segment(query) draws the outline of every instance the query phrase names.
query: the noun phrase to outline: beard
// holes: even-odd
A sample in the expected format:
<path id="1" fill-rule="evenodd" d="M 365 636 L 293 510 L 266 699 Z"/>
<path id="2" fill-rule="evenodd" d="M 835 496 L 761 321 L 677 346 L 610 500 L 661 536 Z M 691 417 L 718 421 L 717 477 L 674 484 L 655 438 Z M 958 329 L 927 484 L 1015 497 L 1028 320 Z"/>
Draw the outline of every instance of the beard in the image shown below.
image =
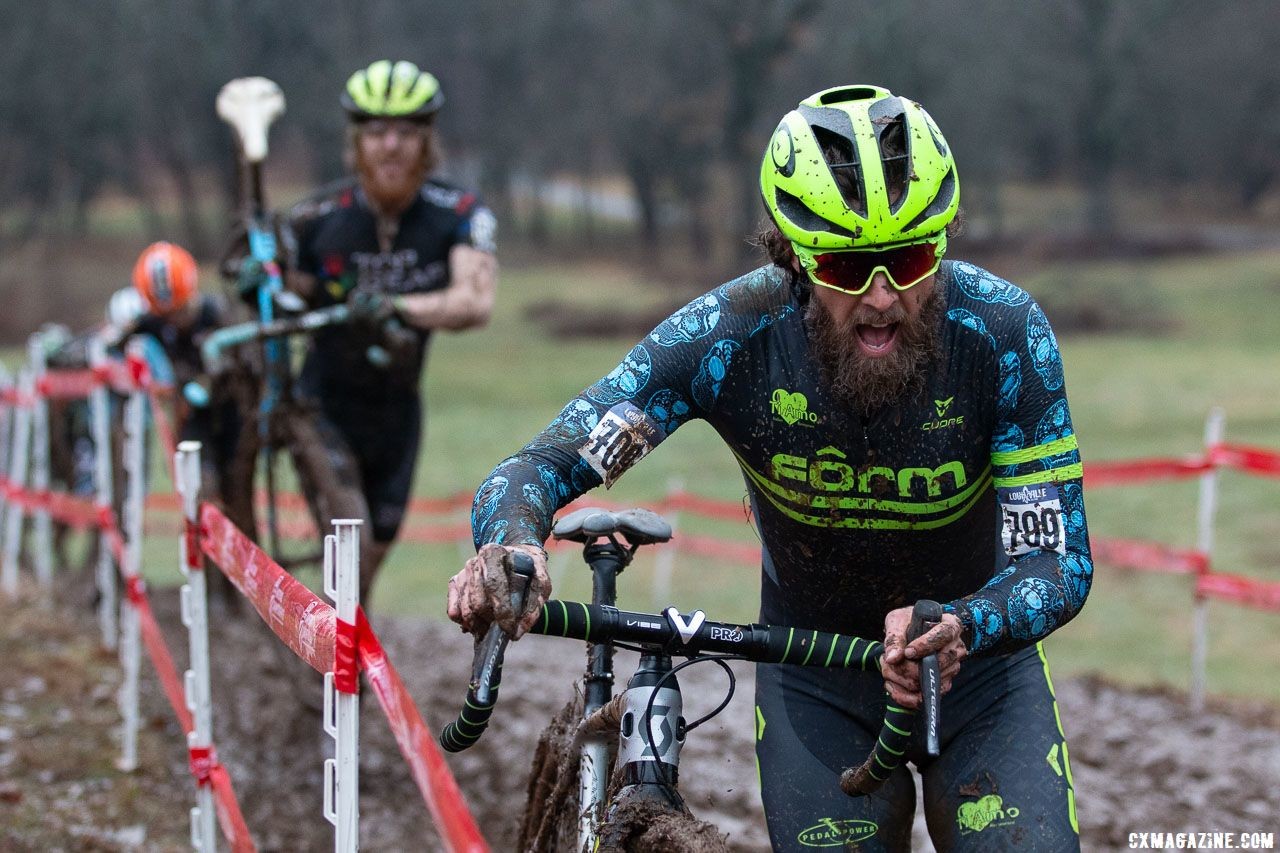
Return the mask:
<path id="1" fill-rule="evenodd" d="M 390 169 L 385 167 L 391 164 L 387 155 L 364 156 L 357 146 L 355 158 L 356 171 L 362 188 L 376 211 L 387 216 L 397 216 L 407 209 L 422 186 L 428 170 L 429 155 L 425 144 L 422 154 L 415 163 L 408 164 L 401 168 Z"/>
<path id="2" fill-rule="evenodd" d="M 942 282 L 936 278 L 937 283 L 923 300 L 915 316 L 909 316 L 899 300 L 889 311 L 882 312 L 860 305 L 843 324 L 838 322 L 819 300 L 810 298 L 805 317 L 811 348 L 827 385 L 838 400 L 864 416 L 884 406 L 898 401 L 922 388 L 928 368 L 940 358 L 944 303 Z M 895 347 L 883 356 L 873 357 L 862 352 L 856 338 L 858 324 L 898 323 Z"/>

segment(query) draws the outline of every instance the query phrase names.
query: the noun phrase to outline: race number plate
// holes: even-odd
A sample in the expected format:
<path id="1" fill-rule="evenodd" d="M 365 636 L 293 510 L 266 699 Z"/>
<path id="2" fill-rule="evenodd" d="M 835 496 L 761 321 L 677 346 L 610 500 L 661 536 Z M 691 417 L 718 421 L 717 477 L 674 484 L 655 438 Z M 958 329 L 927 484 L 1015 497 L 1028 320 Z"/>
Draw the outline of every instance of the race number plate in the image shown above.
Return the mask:
<path id="1" fill-rule="evenodd" d="M 1045 483 L 1011 488 L 999 488 L 998 493 L 1002 518 L 1002 538 L 1005 551 L 1009 556 L 1019 556 L 1039 549 L 1065 554 L 1065 535 L 1061 502 L 1057 486 Z"/>
<path id="2" fill-rule="evenodd" d="M 629 402 L 622 402 L 607 411 L 588 435 L 578 454 L 603 478 L 606 489 L 610 486 L 637 461 L 649 453 L 663 437 L 659 426 L 641 410 Z"/>

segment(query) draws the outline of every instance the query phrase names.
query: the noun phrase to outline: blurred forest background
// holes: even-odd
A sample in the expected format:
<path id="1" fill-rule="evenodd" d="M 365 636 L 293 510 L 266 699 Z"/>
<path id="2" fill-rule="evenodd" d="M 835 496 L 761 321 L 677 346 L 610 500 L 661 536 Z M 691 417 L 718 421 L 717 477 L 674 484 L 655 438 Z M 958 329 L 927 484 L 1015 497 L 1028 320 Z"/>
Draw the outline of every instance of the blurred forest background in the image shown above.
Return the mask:
<path id="1" fill-rule="evenodd" d="M 449 157 L 448 176 L 480 190 L 499 216 L 503 252 L 569 260 L 604 256 L 666 267 L 666 280 L 698 290 L 748 266 L 749 236 L 762 216 L 755 183 L 762 148 L 779 116 L 812 91 L 841 83 L 873 81 L 924 103 L 946 133 L 959 161 L 972 255 L 1012 245 L 1018 254 L 1151 253 L 1252 246 L 1274 241 L 1280 212 L 1280 7 L 1270 0 L 1205 3 L 1184 0 L 980 0 L 959 5 L 942 0 L 878 3 L 843 0 L 701 0 L 690 2 L 607 0 L 389 0 L 233 3 L 226 0 L 111 0 L 96 3 L 2 1 L 0 44 L 0 252 L 0 339 L 12 343 L 48 319 L 91 322 L 125 273 L 103 282 L 67 257 L 124 239 L 123 263 L 151 239 L 175 239 L 208 262 L 222 245 L 235 195 L 231 141 L 212 109 L 217 89 L 231 77 L 260 73 L 280 83 L 288 110 L 273 132 L 270 200 L 281 205 L 343 172 L 343 120 L 336 99 L 349 73 L 378 57 L 410 58 L 440 77 L 447 101 L 439 123 Z"/>
<path id="2" fill-rule="evenodd" d="M 439 76 L 447 101 L 437 123 L 448 156 L 443 177 L 480 191 L 499 216 L 500 289 L 493 321 L 485 330 L 437 339 L 426 381 L 432 409 L 415 493 L 438 497 L 468 491 L 675 306 L 758 263 L 748 240 L 764 216 L 757 189 L 760 157 L 777 119 L 809 93 L 844 83 L 879 83 L 925 104 L 947 136 L 959 165 L 967 228 L 951 250 L 1025 286 L 1044 307 L 1064 347 L 1074 418 L 1090 461 L 1194 453 L 1210 406 L 1227 410 L 1230 440 L 1276 448 L 1280 350 L 1280 4 L 1272 0 L 970 0 L 684 0 L 362 0 L 254 0 L 0 1 L 0 345 L 14 346 L 48 320 L 82 329 L 96 322 L 147 242 L 170 238 L 191 247 L 203 265 L 207 290 L 234 213 L 233 140 L 213 111 L 216 91 L 233 76 L 266 75 L 281 84 L 289 106 L 272 131 L 267 200 L 283 207 L 343 173 L 344 120 L 337 99 L 350 73 L 378 58 L 409 58 Z M 1082 617 L 1051 641 L 1069 671 L 1093 668 L 1133 682 L 1185 683 L 1192 579 L 1103 568 Z M 677 479 L 718 500 L 741 501 L 743 480 L 713 430 L 695 424 L 683 429 L 609 494 L 612 500 L 651 506 Z M 1197 531 L 1195 482 L 1090 489 L 1090 527 L 1095 536 L 1138 538 L 1191 548 Z M 1233 475 L 1223 489 L 1214 567 L 1278 582 L 1276 482 Z M 1278 699 L 1280 650 L 1257 639 L 1275 634 L 1275 614 L 1214 602 L 1210 690 Z M 380 576 L 375 611 L 438 615 L 440 591 L 461 560 L 457 546 L 400 543 Z M 701 560 L 677 595 L 727 619 L 755 618 L 741 565 Z M 158 539 L 149 562 L 155 584 L 176 582 L 172 541 Z M 563 594 L 586 593 L 565 560 Z M 754 542 L 745 524 L 706 531 L 684 526 Z"/>

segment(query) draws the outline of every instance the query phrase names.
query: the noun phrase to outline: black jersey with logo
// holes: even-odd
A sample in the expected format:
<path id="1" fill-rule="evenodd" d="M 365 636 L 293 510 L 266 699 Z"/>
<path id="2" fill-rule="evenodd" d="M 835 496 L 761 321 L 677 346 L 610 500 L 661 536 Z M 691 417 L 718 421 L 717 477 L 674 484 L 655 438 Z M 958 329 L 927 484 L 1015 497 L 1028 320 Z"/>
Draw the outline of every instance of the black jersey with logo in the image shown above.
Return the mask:
<path id="1" fill-rule="evenodd" d="M 379 249 L 376 217 L 354 177 L 327 189 L 295 207 L 288 216 L 299 270 L 316 277 L 316 308 L 346 301 L 354 290 L 394 295 L 428 292 L 445 288 L 449 281 L 448 253 L 453 246 L 461 244 L 494 252 L 494 217 L 475 194 L 429 179 L 401 217 L 389 251 Z M 376 368 L 367 358 L 368 347 L 386 345 L 381 330 L 362 324 L 353 324 L 317 330 L 304 372 L 304 383 L 322 396 L 354 397 L 364 400 L 393 397 L 417 392 L 430 332 L 415 328 L 416 344 L 406 352 L 391 350 L 392 364 Z"/>
<path id="2" fill-rule="evenodd" d="M 170 363 L 174 374 L 173 381 L 179 389 L 186 383 L 199 377 L 205 371 L 199 346 L 207 334 L 225 324 L 227 320 L 227 308 L 221 300 L 213 295 L 197 295 L 193 321 L 189 325 L 179 326 L 170 319 L 151 313 L 144 314 L 136 321 L 132 334 L 149 335 L 158 341 Z"/>
<path id="3" fill-rule="evenodd" d="M 631 350 L 616 369 L 579 395 L 519 453 L 501 463 L 478 490 L 472 514 L 476 542 L 543 543 L 557 509 L 603 481 L 608 486 L 681 424 L 702 417 L 721 434 L 742 470 L 763 546 L 762 618 L 767 622 L 879 637 L 885 612 L 925 597 L 944 602 L 964 623 L 971 652 L 1005 651 L 1030 645 L 1073 617 L 1088 595 L 1092 573 L 1081 486 L 1082 468 L 1067 403 L 1058 345 L 1042 311 L 1025 291 L 966 262 L 944 262 L 937 279 L 945 304 L 942 354 L 919 394 L 864 418 L 829 394 L 812 354 L 803 315 L 809 292 L 773 265 L 759 269 L 697 298 L 667 319 Z"/>

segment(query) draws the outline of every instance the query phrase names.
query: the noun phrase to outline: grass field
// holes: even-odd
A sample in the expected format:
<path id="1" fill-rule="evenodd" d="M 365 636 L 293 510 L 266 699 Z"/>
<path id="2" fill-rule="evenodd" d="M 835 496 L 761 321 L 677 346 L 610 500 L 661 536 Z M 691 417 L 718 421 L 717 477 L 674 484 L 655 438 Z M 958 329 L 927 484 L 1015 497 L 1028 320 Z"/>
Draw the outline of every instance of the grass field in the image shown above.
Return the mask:
<path id="1" fill-rule="evenodd" d="M 1228 440 L 1280 448 L 1280 314 L 1272 305 L 1280 296 L 1280 254 L 1260 253 L 1121 263 L 1080 263 L 1041 269 L 1019 281 L 1036 295 L 1068 287 L 1067 298 L 1096 300 L 1105 313 L 1114 293 L 1139 293 L 1142 299 L 1114 299 L 1128 311 L 1150 309 L 1160 320 L 1158 333 L 1060 335 L 1073 414 L 1085 461 L 1191 454 L 1201 447 L 1205 415 L 1213 405 L 1226 409 Z M 525 316 L 528 307 L 550 299 L 606 310 L 613 306 L 674 308 L 683 299 L 633 273 L 603 265 L 596 267 L 503 269 L 495 320 L 483 331 L 436 337 L 427 370 L 428 428 L 417 483 L 417 494 L 436 497 L 474 488 L 494 465 L 555 416 L 566 399 L 610 369 L 634 342 L 630 337 L 604 341 L 554 340 Z M 1135 573 L 1100 565 L 1090 600 L 1080 617 L 1048 641 L 1057 672 L 1099 671 L 1128 681 L 1186 686 L 1189 669 L 1191 585 L 1189 578 Z M 613 489 L 609 501 L 642 505 L 653 502 L 676 480 L 695 493 L 737 502 L 744 492 L 739 472 L 714 431 L 697 421 L 681 429 Z M 1217 603 L 1210 605 L 1210 691 L 1280 700 L 1280 647 L 1275 642 L 1280 615 Z M 1280 581 L 1280 565 L 1273 543 L 1280 541 L 1280 483 L 1228 472 L 1222 476 L 1214 561 L 1221 569 Z M 1092 490 L 1086 496 L 1093 535 L 1147 539 L 1187 547 L 1195 545 L 1197 491 L 1194 480 Z M 671 601 L 653 601 L 653 560 L 641 557 L 621 580 L 622 599 L 639 607 L 673 603 L 706 609 L 714 619 L 754 619 L 758 597 L 758 570 L 726 562 L 684 560 L 677 568 Z M 374 612 L 440 616 L 445 582 L 465 557 L 459 546 L 401 544 L 394 550 L 375 591 Z M 558 596 L 569 598 L 590 594 L 587 574 L 577 559 L 564 554 L 552 558 Z M 175 581 L 175 545 L 155 541 L 146 549 L 152 583 Z M 754 534 L 746 525 L 681 518 L 678 528 L 752 542 Z"/>

